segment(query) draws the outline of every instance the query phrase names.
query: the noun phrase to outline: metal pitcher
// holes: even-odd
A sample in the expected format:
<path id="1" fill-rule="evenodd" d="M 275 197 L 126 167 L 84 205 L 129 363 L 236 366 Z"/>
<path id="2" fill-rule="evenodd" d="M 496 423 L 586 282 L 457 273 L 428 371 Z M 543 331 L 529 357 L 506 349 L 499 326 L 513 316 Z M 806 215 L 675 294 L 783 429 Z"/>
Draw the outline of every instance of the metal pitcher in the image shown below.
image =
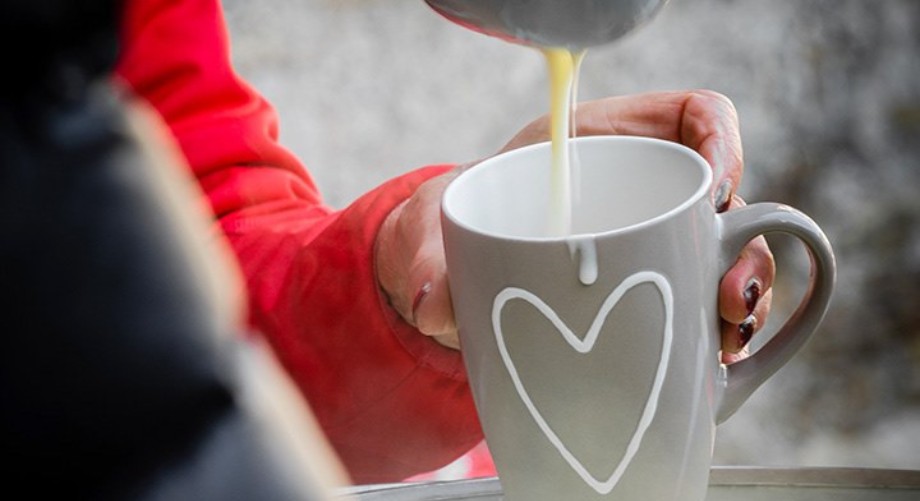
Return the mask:
<path id="1" fill-rule="evenodd" d="M 436 11 L 453 22 L 476 31 L 517 43 L 536 46 L 565 48 L 576 50 L 605 44 L 617 40 L 655 15 L 668 0 L 424 0 Z"/>

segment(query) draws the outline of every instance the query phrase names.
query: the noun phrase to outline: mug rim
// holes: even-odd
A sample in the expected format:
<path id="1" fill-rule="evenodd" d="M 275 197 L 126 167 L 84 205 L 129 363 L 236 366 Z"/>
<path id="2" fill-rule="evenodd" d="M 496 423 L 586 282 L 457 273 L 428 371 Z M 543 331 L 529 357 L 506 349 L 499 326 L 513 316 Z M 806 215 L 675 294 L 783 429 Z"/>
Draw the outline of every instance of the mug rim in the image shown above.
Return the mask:
<path id="1" fill-rule="evenodd" d="M 460 220 L 449 208 L 454 193 L 470 174 L 486 168 L 497 162 L 503 162 L 512 157 L 527 154 L 534 149 L 548 149 L 551 145 L 550 141 L 535 143 L 490 157 L 463 171 L 450 181 L 441 198 L 441 214 L 456 226 L 472 233 L 498 240 L 528 242 L 564 242 L 576 237 L 599 237 L 612 236 L 630 233 L 655 225 L 672 218 L 690 208 L 708 193 L 713 179 L 712 169 L 707 161 L 696 151 L 682 144 L 672 141 L 649 137 L 629 135 L 597 135 L 570 138 L 575 143 L 589 143 L 593 142 L 644 143 L 675 151 L 688 157 L 702 171 L 702 178 L 693 193 L 676 206 L 657 215 L 629 225 L 599 232 L 580 232 L 559 236 L 524 236 L 503 234 L 475 227 Z"/>

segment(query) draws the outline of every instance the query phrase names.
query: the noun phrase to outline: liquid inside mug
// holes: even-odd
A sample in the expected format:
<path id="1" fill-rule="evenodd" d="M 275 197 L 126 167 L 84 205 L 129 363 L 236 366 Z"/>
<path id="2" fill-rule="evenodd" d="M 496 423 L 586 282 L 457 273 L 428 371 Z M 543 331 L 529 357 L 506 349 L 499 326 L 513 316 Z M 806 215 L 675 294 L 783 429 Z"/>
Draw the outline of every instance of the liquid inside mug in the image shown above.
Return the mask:
<path id="1" fill-rule="evenodd" d="M 446 189 L 442 204 L 442 219 L 451 291 L 464 357 L 478 410 L 507 500 L 578 500 L 589 499 L 701 501 L 705 498 L 716 425 L 727 418 L 768 378 L 794 355 L 818 326 L 826 311 L 836 275 L 831 246 L 819 227 L 803 213 L 781 204 L 758 203 L 717 215 L 710 198 L 712 175 L 707 162 L 692 150 L 676 143 L 646 138 L 617 136 L 574 139 L 579 165 L 572 237 L 546 237 L 550 191 L 550 144 L 533 145 L 486 160 L 459 175 Z M 809 286 L 801 304 L 771 340 L 745 361 L 726 366 L 720 363 L 718 288 L 720 279 L 750 239 L 772 231 L 792 234 L 804 243 L 814 261 Z"/>

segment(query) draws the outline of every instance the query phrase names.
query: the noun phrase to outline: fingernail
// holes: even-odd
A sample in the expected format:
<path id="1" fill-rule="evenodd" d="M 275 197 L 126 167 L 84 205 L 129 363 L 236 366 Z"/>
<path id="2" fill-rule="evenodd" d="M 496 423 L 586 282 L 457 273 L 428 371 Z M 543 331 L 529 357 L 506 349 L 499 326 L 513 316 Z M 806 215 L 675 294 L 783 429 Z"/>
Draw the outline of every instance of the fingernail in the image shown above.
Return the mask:
<path id="1" fill-rule="evenodd" d="M 738 328 L 741 344 L 740 342 L 739 350 L 743 348 L 751 341 L 756 324 L 756 319 L 753 315 L 749 315 L 739 326 Z"/>
<path id="2" fill-rule="evenodd" d="M 749 315 L 753 314 L 761 295 L 761 289 L 759 281 L 755 278 L 752 278 L 743 293 L 743 296 L 747 310 L 747 314 Z"/>
<path id="3" fill-rule="evenodd" d="M 715 193 L 714 202 L 717 213 L 725 212 L 729 208 L 731 200 L 732 185 L 730 180 L 725 180 L 720 184 Z"/>
<path id="4" fill-rule="evenodd" d="M 425 282 L 419 289 L 413 301 L 412 310 L 412 316 L 413 324 L 417 326 L 417 311 L 420 305 L 423 300 L 432 289 L 432 284 L 429 282 Z"/>

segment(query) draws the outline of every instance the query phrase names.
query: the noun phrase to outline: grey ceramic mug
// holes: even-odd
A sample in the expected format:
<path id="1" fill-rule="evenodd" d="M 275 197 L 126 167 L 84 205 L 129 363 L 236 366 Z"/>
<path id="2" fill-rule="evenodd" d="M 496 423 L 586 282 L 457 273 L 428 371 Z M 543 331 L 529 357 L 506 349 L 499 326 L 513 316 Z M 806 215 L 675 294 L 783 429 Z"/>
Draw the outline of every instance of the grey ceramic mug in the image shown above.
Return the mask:
<path id="1" fill-rule="evenodd" d="M 580 187 L 571 237 L 546 237 L 550 171 L 549 143 L 534 145 L 491 158 L 464 172 L 449 185 L 443 197 L 442 218 L 451 292 L 465 360 L 477 408 L 508 500 L 615 499 L 696 501 L 705 498 L 716 425 L 731 415 L 762 383 L 791 358 L 818 326 L 826 311 L 834 283 L 835 267 L 831 246 L 818 226 L 801 212 L 780 204 L 760 203 L 717 215 L 709 196 L 712 177 L 708 163 L 694 151 L 675 143 L 643 137 L 583 137 L 575 141 Z M 773 232 L 789 233 L 803 241 L 814 261 L 810 285 L 800 305 L 775 336 L 747 360 L 727 366 L 720 363 L 718 284 L 745 244 L 758 235 Z"/>

